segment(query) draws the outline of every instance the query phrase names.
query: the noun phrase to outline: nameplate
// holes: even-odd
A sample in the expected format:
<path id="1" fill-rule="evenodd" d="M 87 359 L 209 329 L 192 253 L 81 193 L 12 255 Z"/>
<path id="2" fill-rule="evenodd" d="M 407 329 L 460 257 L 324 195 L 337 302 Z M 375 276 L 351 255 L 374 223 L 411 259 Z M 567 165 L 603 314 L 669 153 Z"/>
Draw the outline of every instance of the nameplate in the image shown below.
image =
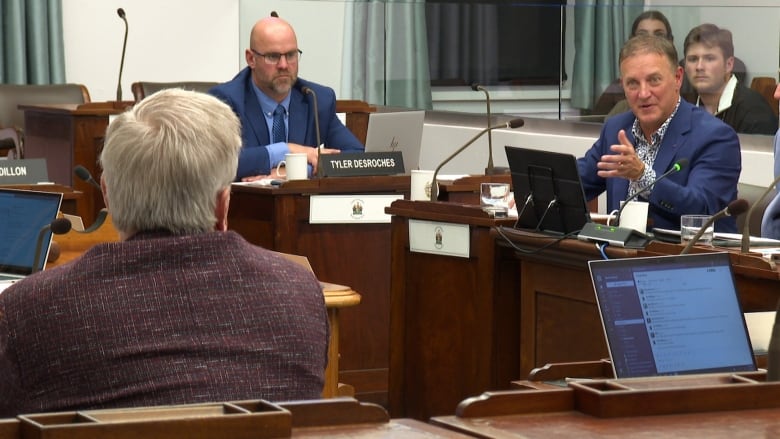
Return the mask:
<path id="1" fill-rule="evenodd" d="M 319 156 L 322 163 L 322 170 L 323 176 L 332 177 L 357 176 L 380 176 L 402 174 L 405 172 L 402 153 L 399 151 L 391 152 L 374 152 L 330 154 Z"/>
<path id="2" fill-rule="evenodd" d="M 417 220 L 409 219 L 409 241 L 410 251 L 414 252 L 435 254 L 467 258 L 470 256 L 470 232 L 469 225 Z"/>
<path id="3" fill-rule="evenodd" d="M 23 184 L 35 184 L 48 182 L 48 174 L 46 164 L 46 159 L 42 158 L 34 159 L 12 160 L 0 160 L 0 184 L 4 185 Z"/>
<path id="4" fill-rule="evenodd" d="M 309 223 L 314 224 L 344 224 L 367 223 L 391 223 L 391 215 L 385 214 L 385 208 L 395 201 L 403 198 L 403 194 L 375 195 L 358 194 L 354 195 L 310 195 L 310 202 Z"/>

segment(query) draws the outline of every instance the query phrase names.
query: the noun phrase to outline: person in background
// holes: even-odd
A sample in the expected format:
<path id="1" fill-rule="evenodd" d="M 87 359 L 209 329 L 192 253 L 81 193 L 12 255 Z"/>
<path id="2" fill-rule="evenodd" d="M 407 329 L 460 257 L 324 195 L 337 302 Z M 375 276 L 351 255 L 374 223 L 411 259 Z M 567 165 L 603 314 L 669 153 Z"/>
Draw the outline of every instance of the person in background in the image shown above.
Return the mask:
<path id="1" fill-rule="evenodd" d="M 734 49 L 731 32 L 712 24 L 706 23 L 693 28 L 686 37 L 684 44 L 684 64 L 686 75 L 696 93 L 696 104 L 734 128 L 739 133 L 762 134 L 774 134 L 778 128 L 778 120 L 770 106 L 761 95 L 747 86 L 733 74 L 734 60 Z"/>
<path id="2" fill-rule="evenodd" d="M 227 212 L 241 144 L 239 120 L 227 105 L 207 94 L 170 88 L 149 96 L 116 118 L 108 127 L 101 157 L 103 194 L 121 241 L 96 245 L 76 260 L 20 280 L 0 294 L 0 418 L 25 413 L 178 404 L 253 399 L 282 400 L 318 398 L 323 389 L 329 336 L 327 313 L 320 284 L 309 270 L 277 254 L 253 245 L 227 229 Z"/>
<path id="3" fill-rule="evenodd" d="M 648 10 L 637 16 L 633 22 L 631 32 L 631 37 L 639 35 L 652 35 L 658 37 L 665 38 L 673 42 L 674 39 L 669 21 L 664 14 L 656 10 Z M 620 78 L 607 87 L 594 110 L 594 114 L 603 114 L 608 111 L 606 118 L 622 112 L 629 111 L 629 107 L 627 103 Z"/>
<path id="4" fill-rule="evenodd" d="M 252 28 L 249 45 L 245 52 L 247 66 L 228 82 L 216 86 L 208 92 L 227 103 L 241 119 L 243 146 L 239 160 L 237 179 L 248 181 L 275 174 L 275 167 L 283 160 L 286 153 L 306 153 L 311 173 L 316 171 L 318 158 L 317 147 L 323 155 L 344 151 L 364 151 L 364 146 L 344 125 L 338 118 L 335 111 L 336 99 L 334 89 L 298 78 L 298 70 L 302 52 L 298 46 L 296 35 L 291 25 L 279 17 L 271 16 L 259 20 Z M 318 114 L 322 146 L 318 145 L 315 123 L 315 110 Z M 307 88 L 316 94 L 317 108 L 314 108 L 314 99 L 306 93 Z"/>
<path id="5" fill-rule="evenodd" d="M 774 188 L 778 193 L 768 205 L 762 219 L 761 236 L 780 240 L 780 190 Z M 774 179 L 780 178 L 780 129 L 774 136 Z M 778 83 L 774 93 L 774 98 L 780 100 L 780 83 Z M 778 365 L 778 377 L 780 377 L 780 365 Z"/>
<path id="6" fill-rule="evenodd" d="M 631 111 L 619 114 L 606 121 L 596 142 L 577 163 L 586 198 L 590 200 L 606 191 L 608 212 L 617 210 L 621 201 L 640 191 L 639 199 L 649 202 L 648 230 L 653 227 L 679 230 L 681 214 L 714 214 L 736 198 L 738 181 L 741 170 L 741 156 L 738 138 L 733 129 L 704 111 L 681 99 L 680 94 L 683 72 L 677 61 L 677 53 L 671 41 L 653 36 L 640 35 L 631 39 L 622 47 L 619 59 L 622 82 Z M 683 158 L 689 161 L 688 166 L 660 181 L 651 188 L 644 189 Z M 716 231 L 736 232 L 736 222 L 731 216 L 715 222 Z"/>

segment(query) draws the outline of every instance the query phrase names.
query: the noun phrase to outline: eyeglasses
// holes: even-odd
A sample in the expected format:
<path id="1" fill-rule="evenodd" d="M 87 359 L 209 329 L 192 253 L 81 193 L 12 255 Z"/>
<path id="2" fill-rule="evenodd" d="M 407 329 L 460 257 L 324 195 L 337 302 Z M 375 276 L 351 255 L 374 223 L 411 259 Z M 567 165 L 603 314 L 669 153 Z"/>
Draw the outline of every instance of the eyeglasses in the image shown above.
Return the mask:
<path id="1" fill-rule="evenodd" d="M 250 51 L 255 55 L 263 58 L 266 64 L 273 65 L 278 64 L 283 55 L 287 63 L 292 64 L 298 62 L 301 55 L 302 55 L 302 51 L 299 49 L 294 50 L 283 54 L 279 53 L 271 53 L 263 54 L 251 48 L 250 47 Z"/>

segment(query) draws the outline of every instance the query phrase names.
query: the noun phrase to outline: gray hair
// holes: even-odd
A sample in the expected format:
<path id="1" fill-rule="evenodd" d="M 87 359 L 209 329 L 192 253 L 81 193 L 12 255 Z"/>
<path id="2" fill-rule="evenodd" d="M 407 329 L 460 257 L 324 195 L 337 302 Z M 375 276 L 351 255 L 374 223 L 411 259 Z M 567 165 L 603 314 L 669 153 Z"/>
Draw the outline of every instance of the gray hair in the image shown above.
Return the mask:
<path id="1" fill-rule="evenodd" d="M 167 230 L 177 235 L 214 230 L 217 220 L 215 213 L 218 193 L 229 187 L 236 175 L 239 151 L 241 147 L 240 122 L 230 107 L 209 94 L 177 89 L 167 89 L 149 96 L 116 118 L 107 129 L 105 143 L 100 157 L 110 210 L 115 228 L 126 233 L 155 230 Z"/>
<path id="2" fill-rule="evenodd" d="M 674 71 L 678 65 L 678 58 L 676 48 L 670 40 L 650 35 L 637 35 L 626 41 L 620 51 L 619 60 L 620 65 L 627 58 L 637 55 L 651 53 L 660 55 L 665 57 L 669 60 L 670 68 Z"/>

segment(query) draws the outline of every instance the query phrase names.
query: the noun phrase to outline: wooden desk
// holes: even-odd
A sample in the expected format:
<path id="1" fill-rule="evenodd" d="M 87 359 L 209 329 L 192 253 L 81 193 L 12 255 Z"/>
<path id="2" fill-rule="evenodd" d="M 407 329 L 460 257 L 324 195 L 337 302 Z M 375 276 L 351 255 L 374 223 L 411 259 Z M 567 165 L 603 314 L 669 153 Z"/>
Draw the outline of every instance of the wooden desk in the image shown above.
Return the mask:
<path id="1" fill-rule="evenodd" d="M 140 437 L 154 439 L 180 439 L 196 437 L 201 439 L 284 438 L 374 438 L 381 437 L 404 438 L 465 438 L 469 436 L 422 422 L 408 419 L 390 419 L 385 410 L 378 405 L 362 403 L 350 398 L 270 403 L 262 400 L 201 404 L 77 411 L 23 415 L 17 418 L 0 420 L 0 437 L 10 439 L 56 438 L 84 439 L 98 437 L 117 439 L 134 439 Z"/>
<path id="2" fill-rule="evenodd" d="M 527 380 L 521 389 L 502 392 L 487 392 L 477 397 L 466 399 L 458 406 L 455 416 L 436 417 L 431 420 L 432 424 L 479 437 L 499 437 L 520 436 L 526 438 L 571 437 L 585 438 L 624 437 L 652 438 L 663 437 L 688 438 L 780 437 L 780 382 L 764 382 L 764 372 L 646 379 L 620 380 L 608 379 L 571 382 L 565 388 Z"/>
<path id="3" fill-rule="evenodd" d="M 345 284 L 360 292 L 362 298 L 360 308 L 342 310 L 340 317 L 341 332 L 339 381 L 354 386 L 358 399 L 385 404 L 387 397 L 390 303 L 390 223 L 315 224 L 309 223 L 310 195 L 409 194 L 409 176 L 390 176 L 386 177 L 365 177 L 331 178 L 288 182 L 277 188 L 240 185 L 233 185 L 228 221 L 229 228 L 238 232 L 250 242 L 275 251 L 306 256 L 318 278 L 324 281 Z"/>
<path id="4" fill-rule="evenodd" d="M 53 182 L 73 188 L 84 193 L 82 214 L 82 218 L 86 226 L 91 225 L 100 209 L 104 207 L 102 195 L 96 188 L 74 176 L 74 166 L 81 165 L 90 171 L 95 180 L 100 181 L 101 170 L 98 165 L 98 159 L 103 143 L 109 116 L 122 112 L 130 103 L 98 102 L 78 105 L 74 104 L 50 105 L 22 105 L 18 107 L 25 113 L 25 158 L 46 158 L 49 177 Z"/>
<path id="5" fill-rule="evenodd" d="M 452 203 L 398 200 L 385 210 L 392 215 L 392 271 L 391 294 L 390 393 L 389 409 L 393 417 L 408 417 L 425 420 L 431 416 L 452 413 L 457 403 L 468 395 L 489 389 L 507 388 L 519 369 L 519 325 L 518 264 L 511 252 L 497 248 L 490 230 L 494 225 L 514 223 L 511 219 L 493 220 L 477 206 Z M 468 258 L 439 254 L 415 252 L 410 251 L 409 220 L 419 220 L 467 225 L 470 254 Z"/>
<path id="6" fill-rule="evenodd" d="M 521 362 L 518 377 L 526 377 L 533 368 L 549 363 L 584 361 L 609 357 L 587 265 L 588 260 L 602 258 L 594 244 L 573 239 L 566 239 L 542 251 L 534 253 L 515 253 L 520 262 L 520 285 L 521 305 L 520 330 L 521 334 L 520 351 Z M 773 265 L 754 254 L 741 255 L 734 249 L 718 249 L 718 251 L 731 251 L 732 266 L 743 311 L 775 311 L 780 295 L 780 273 Z M 679 254 L 683 245 L 653 242 L 645 250 L 637 250 L 607 247 L 606 251 L 610 258 L 617 258 Z M 533 251 L 554 243 L 555 239 L 520 230 L 505 230 L 507 237 L 520 248 L 527 251 Z M 695 247 L 694 252 L 713 251 L 700 247 Z M 501 247 L 509 245 L 499 240 Z"/>
<path id="7" fill-rule="evenodd" d="M 331 330 L 328 353 L 328 363 L 325 373 L 325 383 L 323 391 L 323 397 L 328 398 L 344 395 L 351 395 L 351 388 L 340 388 L 338 378 L 339 367 L 340 313 L 342 309 L 352 307 L 359 304 L 361 300 L 360 294 L 348 287 L 323 282 L 323 290 Z M 55 235 L 54 239 L 60 249 L 60 255 L 58 259 L 47 264 L 47 268 L 59 266 L 75 259 L 96 244 L 119 241 L 119 236 L 112 223 L 110 214 L 103 225 L 97 230 L 91 233 L 83 233 L 72 231 L 63 235 Z"/>

